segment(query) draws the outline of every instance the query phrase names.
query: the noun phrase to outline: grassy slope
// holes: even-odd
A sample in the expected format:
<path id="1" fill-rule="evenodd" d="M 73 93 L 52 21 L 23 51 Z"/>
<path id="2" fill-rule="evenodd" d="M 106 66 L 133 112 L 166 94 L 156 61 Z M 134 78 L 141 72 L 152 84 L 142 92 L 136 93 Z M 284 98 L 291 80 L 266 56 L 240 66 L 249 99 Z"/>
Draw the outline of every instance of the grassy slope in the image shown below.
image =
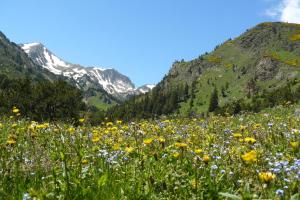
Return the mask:
<path id="1" fill-rule="evenodd" d="M 109 103 L 105 103 L 103 100 L 103 94 L 102 96 L 99 92 L 98 94 L 95 95 L 97 96 L 92 96 L 87 99 L 88 106 L 89 105 L 94 106 L 99 109 L 102 110 L 106 110 L 111 107 L 117 104 L 116 103 L 116 102 Z"/>
<path id="2" fill-rule="evenodd" d="M 203 56 L 204 60 L 200 63 L 199 67 L 204 69 L 202 73 L 197 79 L 196 101 L 192 109 L 198 113 L 206 112 L 211 92 L 215 85 L 220 93 L 222 85 L 224 88 L 227 82 L 229 86 L 226 92 L 227 97 L 223 97 L 219 94 L 221 104 L 245 97 L 246 91 L 245 87 L 249 79 L 253 77 L 257 68 L 257 63 L 262 59 L 266 57 L 270 58 L 278 62 L 279 70 L 284 78 L 278 79 L 272 77 L 268 80 L 258 81 L 257 83 L 261 89 L 268 89 L 274 86 L 276 87 L 282 84 L 285 84 L 287 79 L 294 78 L 299 79 L 300 55 L 299 40 L 292 40 L 292 38 L 300 32 L 300 26 L 295 24 L 275 23 L 265 23 L 257 26 L 234 40 L 228 41 L 221 45 L 214 51 L 207 55 Z M 180 113 L 186 114 L 189 110 L 189 101 L 181 103 Z M 191 62 L 179 63 L 178 68 L 184 69 Z M 212 66 L 206 67 L 206 62 L 210 62 Z M 246 70 L 246 74 L 241 72 Z M 210 78 L 210 84 L 207 83 Z M 233 69 L 235 65 L 235 70 Z"/>

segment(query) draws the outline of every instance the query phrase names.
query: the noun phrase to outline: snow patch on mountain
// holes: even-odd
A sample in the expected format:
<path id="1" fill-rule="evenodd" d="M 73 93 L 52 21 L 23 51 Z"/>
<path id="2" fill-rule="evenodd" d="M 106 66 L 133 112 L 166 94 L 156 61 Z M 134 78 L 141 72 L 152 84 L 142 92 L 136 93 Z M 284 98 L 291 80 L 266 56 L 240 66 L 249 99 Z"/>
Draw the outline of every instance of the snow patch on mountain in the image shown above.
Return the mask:
<path id="1" fill-rule="evenodd" d="M 96 88 L 102 88 L 108 93 L 118 97 L 126 97 L 130 95 L 137 94 L 145 93 L 151 90 L 155 85 L 146 85 L 136 88 L 129 78 L 115 70 L 111 68 L 89 67 L 84 67 L 80 65 L 71 64 L 59 58 L 46 48 L 43 44 L 39 43 L 29 43 L 21 45 L 21 47 L 35 63 L 43 67 L 53 73 L 57 75 L 61 75 L 75 81 L 77 86 L 82 89 L 87 89 L 91 87 Z"/>
<path id="2" fill-rule="evenodd" d="M 24 44 L 22 45 L 22 49 L 27 53 L 29 53 L 30 49 L 35 46 L 39 45 L 41 44 L 36 42 L 34 43 L 30 43 Z"/>
<path id="3" fill-rule="evenodd" d="M 152 90 L 155 86 L 154 84 L 147 84 L 145 85 L 144 85 L 136 89 L 136 92 L 140 94 L 144 94 Z"/>

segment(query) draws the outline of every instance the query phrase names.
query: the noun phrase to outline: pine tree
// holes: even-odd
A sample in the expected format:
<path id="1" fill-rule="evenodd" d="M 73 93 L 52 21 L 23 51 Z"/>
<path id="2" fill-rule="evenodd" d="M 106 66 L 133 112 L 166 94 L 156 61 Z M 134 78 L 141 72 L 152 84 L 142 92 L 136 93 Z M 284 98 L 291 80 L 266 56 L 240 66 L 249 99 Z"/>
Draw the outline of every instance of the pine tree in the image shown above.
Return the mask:
<path id="1" fill-rule="evenodd" d="M 208 111 L 211 112 L 215 111 L 218 107 L 219 106 L 218 103 L 218 92 L 216 87 L 215 87 L 211 95 L 209 105 Z"/>

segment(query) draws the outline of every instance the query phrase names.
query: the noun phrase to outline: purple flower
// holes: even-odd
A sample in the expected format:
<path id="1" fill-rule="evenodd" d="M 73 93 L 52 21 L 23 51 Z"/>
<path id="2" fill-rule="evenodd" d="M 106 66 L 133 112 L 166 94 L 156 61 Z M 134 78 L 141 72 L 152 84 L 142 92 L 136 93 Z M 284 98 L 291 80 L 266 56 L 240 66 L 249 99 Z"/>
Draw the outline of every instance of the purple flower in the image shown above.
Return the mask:
<path id="1" fill-rule="evenodd" d="M 275 193 L 280 196 L 283 196 L 284 192 L 282 189 L 277 189 Z"/>

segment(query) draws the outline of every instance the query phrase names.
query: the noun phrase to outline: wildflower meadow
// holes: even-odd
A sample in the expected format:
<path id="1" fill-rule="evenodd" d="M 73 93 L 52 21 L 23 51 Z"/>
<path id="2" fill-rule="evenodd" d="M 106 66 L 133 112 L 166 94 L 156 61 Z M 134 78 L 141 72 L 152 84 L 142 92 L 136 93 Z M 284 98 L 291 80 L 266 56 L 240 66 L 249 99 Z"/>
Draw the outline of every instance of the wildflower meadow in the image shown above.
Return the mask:
<path id="1" fill-rule="evenodd" d="M 145 120 L 127 123 L 120 121 L 111 122 L 107 121 L 98 126 L 92 126 L 88 124 L 87 119 L 81 118 L 78 126 L 64 123 L 40 123 L 23 119 L 19 109 L 13 108 L 11 117 L 2 118 L 0 126 L 1 133 L 0 140 L 0 193 L 1 199 L 140 199 L 300 199 L 300 117 L 295 114 L 295 105 L 287 108 L 281 106 L 255 114 L 243 114 L 235 116 L 213 116 L 206 119 L 200 118 L 163 118 L 159 120 Z"/>

